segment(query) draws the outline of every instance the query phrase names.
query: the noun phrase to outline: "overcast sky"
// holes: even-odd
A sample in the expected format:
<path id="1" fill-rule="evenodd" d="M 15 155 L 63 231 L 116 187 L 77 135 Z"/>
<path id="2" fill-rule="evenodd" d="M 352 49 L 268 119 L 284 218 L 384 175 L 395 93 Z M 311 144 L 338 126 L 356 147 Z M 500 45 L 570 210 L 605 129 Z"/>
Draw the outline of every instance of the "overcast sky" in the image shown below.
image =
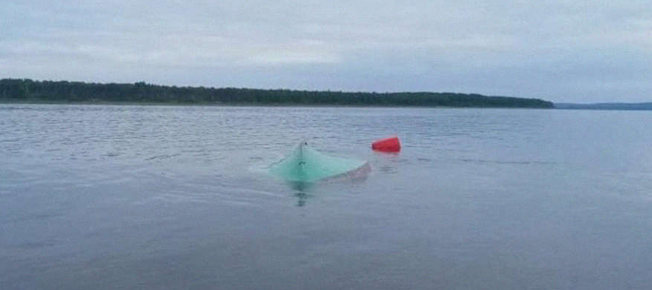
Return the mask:
<path id="1" fill-rule="evenodd" d="M 130 82 L 143 81 L 156 84 L 361 91 L 422 91 L 474 93 L 541 98 L 554 101 L 585 102 L 623 101 L 652 101 L 652 0 L 535 1 L 495 0 L 490 1 L 388 0 L 361 1 L 315 0 L 234 1 L 198 0 L 120 1 L 0 0 L 0 78 L 29 78 L 41 80 L 74 80 L 100 82 Z"/>

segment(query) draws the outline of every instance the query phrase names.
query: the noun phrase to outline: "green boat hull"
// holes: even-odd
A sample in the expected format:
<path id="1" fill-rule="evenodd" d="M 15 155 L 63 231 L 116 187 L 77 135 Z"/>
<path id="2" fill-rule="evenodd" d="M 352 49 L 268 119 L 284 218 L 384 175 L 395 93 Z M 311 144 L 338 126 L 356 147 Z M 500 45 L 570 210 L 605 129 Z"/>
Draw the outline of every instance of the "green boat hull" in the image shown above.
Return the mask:
<path id="1" fill-rule="evenodd" d="M 327 155 L 319 152 L 311 148 L 303 141 L 293 152 L 280 161 L 270 166 L 269 170 L 270 174 L 291 182 L 313 182 L 348 174 L 364 167 L 368 163 L 365 161 L 336 157 Z"/>

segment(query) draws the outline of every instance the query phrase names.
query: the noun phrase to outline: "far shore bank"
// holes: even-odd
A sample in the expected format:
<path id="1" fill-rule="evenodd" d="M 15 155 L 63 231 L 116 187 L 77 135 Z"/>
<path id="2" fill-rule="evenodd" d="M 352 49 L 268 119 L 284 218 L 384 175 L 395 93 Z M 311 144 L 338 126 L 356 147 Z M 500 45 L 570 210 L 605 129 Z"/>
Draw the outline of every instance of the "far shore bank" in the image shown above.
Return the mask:
<path id="1" fill-rule="evenodd" d="M 184 87 L 153 85 L 142 82 L 117 84 L 113 83 L 93 83 L 58 81 L 35 81 L 28 79 L 1 79 L 0 84 L 0 102 L 75 104 L 92 104 L 187 105 L 254 106 L 303 106 L 362 107 L 435 107 L 468 108 L 554 108 L 554 103 L 540 99 L 443 92 L 364 92 L 316 91 L 277 89 L 256 89 L 242 88 Z"/>
<path id="2" fill-rule="evenodd" d="M 267 107 L 290 108 L 294 107 L 301 108 L 303 107 L 308 108 L 404 108 L 427 109 L 540 109 L 549 110 L 558 108 L 520 107 L 491 107 L 469 106 L 425 106 L 403 105 L 367 105 L 361 104 L 349 105 L 327 104 L 271 104 L 249 103 L 182 103 L 160 102 L 117 102 L 95 101 L 84 101 L 80 102 L 60 101 L 34 100 L 19 101 L 8 99 L 0 99 L 0 105 L 8 105 L 12 104 L 19 105 L 87 105 L 126 106 L 159 106 L 182 107 L 206 106 L 223 107 Z"/>

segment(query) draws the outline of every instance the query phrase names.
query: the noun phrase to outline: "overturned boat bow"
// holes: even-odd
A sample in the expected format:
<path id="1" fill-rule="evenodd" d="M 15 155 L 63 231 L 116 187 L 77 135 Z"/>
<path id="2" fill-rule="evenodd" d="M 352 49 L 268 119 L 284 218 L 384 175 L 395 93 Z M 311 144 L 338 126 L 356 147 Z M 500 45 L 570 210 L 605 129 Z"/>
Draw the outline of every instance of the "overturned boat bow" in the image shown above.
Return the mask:
<path id="1" fill-rule="evenodd" d="M 313 182 L 348 174 L 364 167 L 367 163 L 366 161 L 336 157 L 327 155 L 310 148 L 306 142 L 301 142 L 296 149 L 283 159 L 269 167 L 269 172 L 273 175 L 292 182 Z"/>

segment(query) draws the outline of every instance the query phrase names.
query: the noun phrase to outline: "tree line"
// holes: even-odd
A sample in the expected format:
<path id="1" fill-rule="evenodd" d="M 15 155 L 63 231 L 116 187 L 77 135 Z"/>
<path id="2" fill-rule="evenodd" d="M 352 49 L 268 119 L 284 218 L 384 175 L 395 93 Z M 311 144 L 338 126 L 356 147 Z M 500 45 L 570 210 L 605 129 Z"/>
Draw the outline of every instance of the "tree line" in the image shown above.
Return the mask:
<path id="1" fill-rule="evenodd" d="M 469 107 L 508 107 L 531 108 L 553 108 L 553 103 L 538 99 L 495 96 L 487 96 L 476 94 L 417 92 L 382 93 L 370 92 L 313 91 L 278 89 L 217 88 L 207 87 L 183 87 L 148 84 L 143 82 L 129 83 L 94 83 L 59 81 L 36 81 L 28 79 L 1 79 L 0 84 L 0 100 L 20 102 L 63 102 L 86 103 L 119 102 L 197 104 L 269 105 L 315 105 L 370 106 Z"/>

